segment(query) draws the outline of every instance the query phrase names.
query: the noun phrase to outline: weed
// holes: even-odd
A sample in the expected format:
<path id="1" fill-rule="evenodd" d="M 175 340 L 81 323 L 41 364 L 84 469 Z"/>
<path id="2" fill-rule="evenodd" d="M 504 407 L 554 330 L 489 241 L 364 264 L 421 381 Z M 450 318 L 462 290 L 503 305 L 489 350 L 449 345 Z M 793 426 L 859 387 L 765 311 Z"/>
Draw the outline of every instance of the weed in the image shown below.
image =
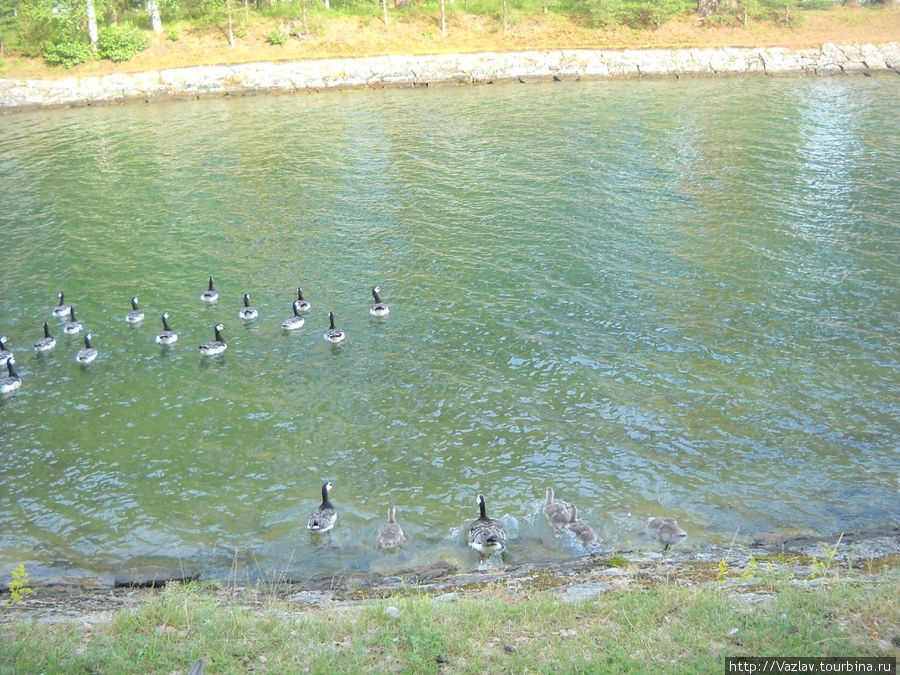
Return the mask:
<path id="1" fill-rule="evenodd" d="M 740 578 L 746 580 L 751 580 L 756 578 L 758 570 L 758 563 L 755 558 L 751 555 L 745 567 L 743 572 L 741 573 Z"/>
<path id="2" fill-rule="evenodd" d="M 12 572 L 9 586 L 10 602 L 20 602 L 33 592 L 33 589 L 30 587 L 29 578 L 24 566 L 24 563 L 20 563 Z"/>
<path id="3" fill-rule="evenodd" d="M 720 583 L 724 582 L 728 574 L 729 570 L 726 561 L 725 557 L 722 557 L 719 562 L 718 565 L 716 580 Z"/>

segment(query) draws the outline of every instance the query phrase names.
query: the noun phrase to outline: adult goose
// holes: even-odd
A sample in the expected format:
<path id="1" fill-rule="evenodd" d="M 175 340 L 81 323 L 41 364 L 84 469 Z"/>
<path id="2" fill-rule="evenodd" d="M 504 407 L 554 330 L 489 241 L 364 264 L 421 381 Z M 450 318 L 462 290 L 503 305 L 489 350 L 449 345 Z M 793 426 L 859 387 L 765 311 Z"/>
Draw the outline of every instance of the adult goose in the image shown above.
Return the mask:
<path id="1" fill-rule="evenodd" d="M 477 500 L 479 505 L 480 515 L 471 525 L 468 536 L 468 545 L 486 557 L 492 554 L 501 554 L 505 551 L 507 543 L 506 533 L 500 521 L 487 516 L 485 498 L 482 494 L 477 494 Z"/>
<path id="2" fill-rule="evenodd" d="M 294 301 L 292 304 L 293 312 L 293 316 L 286 318 L 281 324 L 282 329 L 289 330 L 295 330 L 301 328 L 305 322 L 305 318 L 299 314 L 299 306 L 298 308 L 299 301 Z"/>
<path id="3" fill-rule="evenodd" d="M 93 362 L 98 357 L 98 351 L 92 346 L 91 342 L 92 334 L 89 332 L 84 335 L 84 347 L 77 352 L 76 357 L 76 361 L 82 365 L 87 365 Z"/>
<path id="4" fill-rule="evenodd" d="M 345 334 L 343 330 L 335 327 L 334 312 L 329 312 L 330 327 L 324 333 L 324 339 L 332 343 L 339 343 L 345 339 Z"/>
<path id="5" fill-rule="evenodd" d="M 650 538 L 655 540 L 664 545 L 663 551 L 668 549 L 671 545 L 681 542 L 686 538 L 687 534 L 682 528 L 678 526 L 676 518 L 668 516 L 664 517 L 654 517 L 648 518 L 646 529 L 647 534 Z"/>
<path id="6" fill-rule="evenodd" d="M 43 322 L 43 328 L 44 336 L 35 342 L 34 347 L 34 352 L 39 353 L 49 351 L 55 347 L 57 342 L 55 338 L 50 334 L 48 322 Z"/>
<path id="7" fill-rule="evenodd" d="M 144 318 L 144 312 L 139 309 L 137 295 L 131 298 L 131 305 L 132 309 L 125 317 L 126 322 L 134 324 L 140 323 Z"/>
<path id="8" fill-rule="evenodd" d="M 542 510 L 547 520 L 551 527 L 557 530 L 561 529 L 570 521 L 570 515 L 568 507 L 566 504 L 554 501 L 554 491 L 552 487 L 546 487 L 546 499 Z"/>
<path id="9" fill-rule="evenodd" d="M 240 319 L 247 321 L 257 319 L 259 315 L 258 311 L 250 305 L 250 296 L 248 293 L 244 293 L 243 298 L 243 306 L 239 311 L 238 315 Z"/>
<path id="10" fill-rule="evenodd" d="M 161 319 L 163 326 L 163 330 L 156 334 L 155 340 L 158 345 L 164 346 L 171 345 L 177 342 L 178 338 L 178 333 L 171 329 L 168 323 L 169 313 L 165 312 L 161 315 Z"/>
<path id="11" fill-rule="evenodd" d="M 51 312 L 52 316 L 59 318 L 64 318 L 68 316 L 70 307 L 64 301 L 64 294 L 61 290 L 58 294 L 59 302 L 57 306 Z"/>
<path id="12" fill-rule="evenodd" d="M 221 331 L 224 330 L 224 325 L 220 323 L 214 327 L 215 340 L 207 342 L 199 347 L 201 355 L 208 356 L 214 356 L 222 353 L 227 349 L 227 345 L 221 335 Z"/>
<path id="13" fill-rule="evenodd" d="M 218 292 L 214 287 L 213 277 L 211 275 L 209 278 L 207 290 L 203 291 L 200 297 L 201 301 L 207 303 L 213 303 L 217 301 L 219 296 Z"/>
<path id="14" fill-rule="evenodd" d="M 405 541 L 405 536 L 403 530 L 396 521 L 396 506 L 390 505 L 387 515 L 388 519 L 379 532 L 378 541 L 379 548 L 384 549 L 396 548 Z"/>
<path id="15" fill-rule="evenodd" d="M 311 514 L 308 520 L 307 527 L 310 531 L 317 532 L 325 532 L 331 530 L 335 525 L 337 518 L 337 513 L 334 507 L 329 500 L 328 496 L 333 484 L 329 481 L 324 483 L 321 488 L 322 496 L 322 502 Z"/>
<path id="16" fill-rule="evenodd" d="M 298 286 L 297 291 L 297 307 L 299 311 L 308 312 L 311 308 L 311 303 L 305 299 L 302 288 Z"/>
<path id="17" fill-rule="evenodd" d="M 8 372 L 8 376 L 0 379 L 0 394 L 11 392 L 17 389 L 21 386 L 21 379 L 14 368 L 14 359 L 11 359 L 6 362 Z"/>
<path id="18" fill-rule="evenodd" d="M 379 286 L 372 287 L 372 294 L 375 301 L 369 311 L 372 316 L 379 317 L 383 317 L 388 316 L 390 311 L 388 305 L 383 302 L 380 296 L 381 290 Z"/>
<path id="19" fill-rule="evenodd" d="M 76 318 L 74 306 L 69 306 L 69 321 L 63 326 L 63 332 L 69 335 L 75 335 L 83 330 L 83 322 Z"/>
<path id="20" fill-rule="evenodd" d="M 13 354 L 11 350 L 7 349 L 8 338 L 5 336 L 0 336 L 0 366 L 5 365 L 13 359 Z"/>
<path id="21" fill-rule="evenodd" d="M 596 544 L 600 541 L 593 529 L 585 522 L 578 519 L 577 507 L 573 504 L 569 504 L 569 521 L 564 528 L 574 535 L 584 547 L 588 547 Z"/>

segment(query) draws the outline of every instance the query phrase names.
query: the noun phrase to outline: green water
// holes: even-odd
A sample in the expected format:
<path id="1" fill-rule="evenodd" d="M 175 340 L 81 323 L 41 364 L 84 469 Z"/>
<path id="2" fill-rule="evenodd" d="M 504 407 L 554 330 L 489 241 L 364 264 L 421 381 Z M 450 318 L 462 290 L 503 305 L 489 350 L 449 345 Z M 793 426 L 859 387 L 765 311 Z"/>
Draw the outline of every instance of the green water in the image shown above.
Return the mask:
<path id="1" fill-rule="evenodd" d="M 747 79 L 565 83 L 265 97 L 45 112 L 0 116 L 0 217 L 4 250 L 0 276 L 0 333 L 8 336 L 24 384 L 0 400 L 0 574 L 25 561 L 33 576 L 110 579 L 145 564 L 181 565 L 211 577 L 288 570 L 296 577 L 363 569 L 384 572 L 445 560 L 473 568 L 463 537 L 483 491 L 491 514 L 507 520 L 511 561 L 564 559 L 584 552 L 551 532 L 539 510 L 548 484 L 602 534 L 605 547 L 646 547 L 641 523 L 649 515 L 676 514 L 696 549 L 761 532 L 837 532 L 898 521 L 898 227 L 900 220 L 900 156 L 896 140 L 898 78 Z M 49 313 L 61 288 L 93 334 L 99 359 L 85 370 L 73 360 L 81 339 L 66 337 Z M 316 540 L 304 527 L 324 480 L 332 480 L 339 519 L 335 532 Z M 398 555 L 379 554 L 373 542 L 391 502 L 410 541 Z M 314 307 L 295 335 L 280 330 L 299 284 Z M 229 347 L 223 358 L 207 359 L 197 353 L 221 320 Z M 47 319 L 60 343 L 48 357 L 36 358 L 31 348 Z M 164 310 L 181 340 L 167 351 L 153 343 Z M 369 317 L 370 288 L 377 283 L 392 312 L 385 320 Z M 349 337 L 337 348 L 322 340 L 330 309 Z M 262 316 L 246 326 L 236 316 L 246 291 Z M 123 321 L 135 293 L 148 317 L 137 327 Z M 198 301 L 211 274 L 221 298 L 213 307 Z"/>

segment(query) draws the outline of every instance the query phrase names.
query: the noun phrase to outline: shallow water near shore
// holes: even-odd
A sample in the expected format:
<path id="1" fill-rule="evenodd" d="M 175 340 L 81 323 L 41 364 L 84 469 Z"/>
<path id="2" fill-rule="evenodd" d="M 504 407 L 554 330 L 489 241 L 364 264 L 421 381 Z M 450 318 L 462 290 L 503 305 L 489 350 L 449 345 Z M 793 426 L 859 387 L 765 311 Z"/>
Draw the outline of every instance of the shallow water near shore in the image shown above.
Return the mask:
<path id="1" fill-rule="evenodd" d="M 366 570 L 383 573 L 442 560 L 475 568 L 463 539 L 480 491 L 511 530 L 510 560 L 560 560 L 584 552 L 551 532 L 539 510 L 550 484 L 604 537 L 604 547 L 642 545 L 642 522 L 648 515 L 675 514 L 695 548 L 761 532 L 793 530 L 826 533 L 896 522 L 898 481 L 898 243 L 900 160 L 894 133 L 900 82 L 888 77 L 566 83 L 249 98 L 17 114 L 0 118 L 0 175 L 5 264 L 0 268 L 0 333 L 8 337 L 24 385 L 1 399 L 0 573 L 22 562 L 56 576 L 107 578 L 140 566 L 184 567 L 207 576 L 289 574 L 296 577 Z M 61 288 L 91 331 L 101 357 L 85 370 L 73 360 L 82 339 L 66 337 L 49 313 Z M 340 516 L 334 532 L 317 538 L 304 528 L 325 479 Z M 410 540 L 398 554 L 379 553 L 373 543 L 391 502 Z M 292 334 L 280 329 L 299 284 L 312 304 L 305 327 Z M 197 351 L 221 320 L 229 347 L 223 358 L 203 359 Z M 31 349 L 45 319 L 60 342 L 52 353 L 36 358 Z M 164 310 L 181 339 L 167 351 L 153 343 Z M 338 347 L 322 340 L 330 309 L 349 337 Z M 375 283 L 392 310 L 385 320 L 368 316 Z M 249 324 L 236 318 L 245 291 L 262 316 Z M 137 327 L 123 321 L 135 294 L 148 317 Z M 214 306 L 198 301 L 211 274 L 221 297 Z"/>

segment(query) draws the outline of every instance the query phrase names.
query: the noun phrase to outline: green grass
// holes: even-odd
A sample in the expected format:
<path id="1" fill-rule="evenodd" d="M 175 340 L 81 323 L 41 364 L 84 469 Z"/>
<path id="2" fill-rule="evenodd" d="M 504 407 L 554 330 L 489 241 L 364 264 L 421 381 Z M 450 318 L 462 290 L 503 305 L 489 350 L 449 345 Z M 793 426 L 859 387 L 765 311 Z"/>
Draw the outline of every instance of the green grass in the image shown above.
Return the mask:
<path id="1" fill-rule="evenodd" d="M 305 610 L 272 597 L 243 604 L 228 602 L 226 593 L 210 585 L 171 586 L 130 609 L 117 611 L 109 620 L 67 621 L 51 625 L 17 617 L 0 625 L 0 672 L 91 673 L 183 673 L 201 656 L 209 673 L 274 672 L 547 672 L 722 672 L 725 656 L 755 655 L 852 656 L 897 655 L 900 638 L 900 579 L 889 571 L 875 582 L 861 583 L 851 576 L 804 587 L 787 578 L 766 581 L 767 602 L 749 605 L 734 596 L 746 587 L 713 583 L 690 587 L 666 583 L 605 594 L 581 603 L 566 604 L 547 592 L 511 597 L 502 584 L 460 594 L 456 602 L 440 602 L 423 593 Z"/>

